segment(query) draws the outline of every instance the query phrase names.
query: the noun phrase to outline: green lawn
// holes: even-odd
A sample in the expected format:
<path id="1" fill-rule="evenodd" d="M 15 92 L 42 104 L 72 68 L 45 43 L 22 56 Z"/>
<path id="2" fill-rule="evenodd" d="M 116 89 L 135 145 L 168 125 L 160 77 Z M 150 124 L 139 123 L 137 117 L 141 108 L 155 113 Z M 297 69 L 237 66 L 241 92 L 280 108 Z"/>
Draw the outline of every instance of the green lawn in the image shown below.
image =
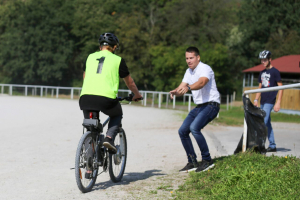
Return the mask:
<path id="1" fill-rule="evenodd" d="M 300 159 L 292 156 L 281 157 L 273 156 L 268 157 L 263 155 L 248 151 L 248 152 L 214 159 L 215 167 L 208 171 L 199 173 L 191 172 L 187 180 L 172 196 L 176 199 L 233 199 L 256 199 L 299 199 L 300 193 L 299 187 L 300 183 Z M 226 105 L 221 105 L 219 117 L 213 120 L 212 124 L 217 124 L 233 126 L 242 126 L 244 121 L 244 110 L 242 106 L 235 106 L 226 111 Z M 281 122 L 300 123 L 300 116 L 272 112 L 271 115 L 272 122 Z M 182 117 L 186 118 L 187 113 Z"/>
<path id="2" fill-rule="evenodd" d="M 242 126 L 244 122 L 244 110 L 242 106 L 236 107 L 232 107 L 231 109 L 227 110 L 225 105 L 221 105 L 221 108 L 219 114 L 219 118 L 216 118 L 213 123 L 232 126 Z M 290 114 L 278 113 L 272 112 L 271 115 L 271 121 L 274 122 L 283 122 L 296 123 L 300 123 L 300 115 L 294 115 Z"/>
<path id="3" fill-rule="evenodd" d="M 300 195 L 299 184 L 300 186 L 300 159 L 292 156 L 281 157 L 273 156 L 268 157 L 254 152 L 247 152 L 234 155 L 214 159 L 215 167 L 205 172 L 197 173 L 191 172 L 185 184 L 181 185 L 177 191 L 172 195 L 176 199 L 234 199 L 232 200 L 239 199 L 279 199 L 299 199 Z"/>
<path id="4" fill-rule="evenodd" d="M 221 105 L 221 108 L 219 113 L 219 117 L 214 119 L 212 123 L 213 124 L 225 125 L 230 126 L 243 126 L 244 120 L 244 110 L 242 106 L 235 106 L 226 111 L 226 105 Z M 296 115 L 272 112 L 271 115 L 271 121 L 274 122 L 281 122 L 296 123 L 300 123 L 300 115 Z M 185 112 L 182 116 L 183 119 L 187 116 L 188 112 Z"/>

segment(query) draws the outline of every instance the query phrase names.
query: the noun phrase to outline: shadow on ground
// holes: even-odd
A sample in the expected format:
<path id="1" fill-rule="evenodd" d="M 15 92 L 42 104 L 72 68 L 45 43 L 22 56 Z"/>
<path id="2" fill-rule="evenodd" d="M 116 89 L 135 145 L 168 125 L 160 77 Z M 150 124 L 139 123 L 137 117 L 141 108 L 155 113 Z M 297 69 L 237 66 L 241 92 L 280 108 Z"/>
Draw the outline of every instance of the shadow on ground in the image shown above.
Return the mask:
<path id="1" fill-rule="evenodd" d="M 101 190 L 106 189 L 113 186 L 120 185 L 127 185 L 131 183 L 136 181 L 143 180 L 147 179 L 153 176 L 158 176 L 167 175 L 163 173 L 159 173 L 162 171 L 160 170 L 148 170 L 144 172 L 138 172 L 124 173 L 123 177 L 121 181 L 117 183 L 114 183 L 110 180 L 105 182 L 101 182 L 97 184 L 96 183 L 92 190 Z"/>
<path id="2" fill-rule="evenodd" d="M 286 152 L 291 151 L 291 149 L 283 148 L 277 148 L 277 152 Z"/>

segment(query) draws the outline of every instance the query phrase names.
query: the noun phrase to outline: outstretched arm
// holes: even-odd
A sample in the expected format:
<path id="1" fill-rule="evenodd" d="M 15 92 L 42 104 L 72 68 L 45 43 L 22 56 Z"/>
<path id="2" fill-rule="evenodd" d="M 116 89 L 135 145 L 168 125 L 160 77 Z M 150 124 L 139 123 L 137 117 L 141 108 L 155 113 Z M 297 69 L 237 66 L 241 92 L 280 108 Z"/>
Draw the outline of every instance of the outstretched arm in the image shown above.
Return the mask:
<path id="1" fill-rule="evenodd" d="M 190 90 L 198 90 L 204 87 L 209 81 L 210 80 L 206 77 L 200 77 L 198 80 L 198 81 L 191 85 L 190 86 L 189 84 Z M 187 91 L 188 93 L 189 88 L 188 90 L 188 84 L 184 85 L 180 85 L 177 90 L 179 94 L 184 95 Z"/>
<path id="2" fill-rule="evenodd" d="M 184 95 L 180 93 L 178 91 L 179 88 L 187 87 L 188 84 L 183 82 L 176 88 L 177 89 L 171 90 L 169 93 L 172 100 L 174 95 L 176 96 L 180 96 Z"/>
<path id="3" fill-rule="evenodd" d="M 140 94 L 138 89 L 134 81 L 130 75 L 129 75 L 124 78 L 123 79 L 125 83 L 129 90 L 130 89 L 134 94 L 134 96 L 132 100 L 135 101 L 137 99 L 142 98 L 142 95 Z"/>

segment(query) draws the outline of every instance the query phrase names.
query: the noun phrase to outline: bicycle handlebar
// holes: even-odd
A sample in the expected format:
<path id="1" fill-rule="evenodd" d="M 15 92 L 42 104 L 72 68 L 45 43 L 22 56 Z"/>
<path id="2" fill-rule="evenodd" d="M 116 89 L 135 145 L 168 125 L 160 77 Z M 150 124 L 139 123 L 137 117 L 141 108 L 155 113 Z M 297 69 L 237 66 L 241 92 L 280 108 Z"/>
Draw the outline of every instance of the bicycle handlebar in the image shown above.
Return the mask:
<path id="1" fill-rule="evenodd" d="M 130 93 L 128 97 L 117 97 L 118 101 L 123 101 L 124 100 L 128 101 L 132 101 L 133 95 L 131 94 Z M 136 99 L 136 101 L 141 100 L 143 100 L 143 97 Z"/>

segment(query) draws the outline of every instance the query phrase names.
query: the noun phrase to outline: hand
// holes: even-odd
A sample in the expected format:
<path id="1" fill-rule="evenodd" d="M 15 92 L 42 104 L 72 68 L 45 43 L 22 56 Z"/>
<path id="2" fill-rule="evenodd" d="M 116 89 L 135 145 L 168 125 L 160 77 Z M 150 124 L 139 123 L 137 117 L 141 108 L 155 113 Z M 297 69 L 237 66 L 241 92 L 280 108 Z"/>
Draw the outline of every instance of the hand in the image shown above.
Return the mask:
<path id="1" fill-rule="evenodd" d="M 280 103 L 276 103 L 274 107 L 274 111 L 277 112 L 280 110 Z"/>
<path id="2" fill-rule="evenodd" d="M 138 94 L 133 96 L 132 101 L 133 101 L 137 102 L 141 100 L 140 98 L 142 98 L 142 96 L 139 92 Z"/>
<path id="3" fill-rule="evenodd" d="M 254 106 L 258 107 L 258 101 L 254 101 L 253 104 Z"/>
<path id="4" fill-rule="evenodd" d="M 179 87 L 177 90 L 180 95 L 184 95 L 187 91 L 188 93 L 188 89 L 189 90 L 187 86 L 181 86 L 183 87 Z"/>
<path id="5" fill-rule="evenodd" d="M 173 90 L 169 92 L 171 98 L 172 100 L 174 95 L 178 95 L 178 93 L 176 89 L 174 90 Z"/>

